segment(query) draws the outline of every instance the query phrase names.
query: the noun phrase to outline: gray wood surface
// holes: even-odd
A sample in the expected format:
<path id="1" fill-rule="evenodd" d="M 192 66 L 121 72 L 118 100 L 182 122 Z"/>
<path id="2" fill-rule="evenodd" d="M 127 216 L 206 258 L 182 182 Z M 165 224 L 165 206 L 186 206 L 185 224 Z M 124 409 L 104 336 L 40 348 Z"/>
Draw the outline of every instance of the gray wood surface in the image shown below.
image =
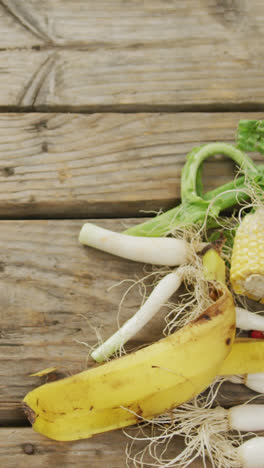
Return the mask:
<path id="1" fill-rule="evenodd" d="M 193 108 L 236 109 L 264 105 L 261 64 L 263 60 L 262 40 L 264 35 L 263 17 L 264 7 L 262 0 L 242 1 L 191 0 L 187 2 L 153 0 L 144 2 L 106 0 L 95 3 L 91 0 L 66 1 L 60 0 L 43 2 L 19 0 L 2 0 L 0 6 L 0 28 L 1 40 L 0 63 L 0 106 L 59 108 L 75 110 L 122 109 L 127 110 L 178 109 L 187 110 Z"/>
<path id="2" fill-rule="evenodd" d="M 91 0 L 48 0 L 41 2 L 37 0 L 2 0 L 0 11 L 0 27 L 4 33 L 2 41 L 3 48 L 9 48 L 63 45 L 68 46 L 75 46 L 111 43 L 119 47 L 120 43 L 133 44 L 139 43 L 149 45 L 158 42 L 171 41 L 165 43 L 168 48 L 176 46 L 175 39 L 181 40 L 180 46 L 186 40 L 186 46 L 194 45 L 194 38 L 199 35 L 202 40 L 217 38 L 223 41 L 234 35 L 243 37 L 243 33 L 250 30 L 253 35 L 255 23 L 261 29 L 264 12 L 262 1 L 255 0 L 249 5 L 246 1 L 237 2 L 233 1 L 219 2 L 213 0 L 191 1 L 181 3 L 176 0 L 165 2 L 161 0 L 143 1 L 102 0 L 95 3 Z M 187 25 L 192 29 L 186 30 Z M 224 38 L 223 32 L 227 33 Z"/>
<path id="3" fill-rule="evenodd" d="M 240 118 L 262 118 L 262 113 L 179 113 L 99 114 L 85 115 L 79 114 L 27 113 L 23 114 L 1 113 L 0 118 L 0 218 L 32 217 L 62 218 L 67 217 L 94 217 L 143 216 L 142 210 L 164 210 L 175 205 L 180 197 L 180 184 L 181 170 L 185 162 L 187 153 L 195 146 L 216 141 L 221 141 L 234 143 L 237 126 Z M 204 163 L 204 181 L 205 191 L 214 188 L 233 178 L 235 172 L 233 163 L 228 158 L 218 157 L 210 159 Z M 254 155 L 257 162 L 264 161 L 262 156 Z"/>
<path id="4" fill-rule="evenodd" d="M 128 440 L 120 430 L 75 443 L 57 443 L 34 433 L 28 425 L 20 403 L 27 392 L 48 379 L 59 378 L 78 372 L 90 366 L 89 347 L 97 343 L 96 328 L 104 339 L 117 329 L 116 316 L 121 299 L 131 282 L 125 282 L 114 288 L 119 281 L 141 278 L 152 269 L 78 245 L 78 233 L 86 218 L 98 218 L 98 224 L 120 231 L 142 220 L 141 216 L 170 208 L 179 202 L 181 170 L 187 154 L 194 146 L 213 141 L 233 142 L 239 118 L 263 118 L 264 91 L 263 76 L 264 1 L 172 0 L 101 0 L 97 2 L 90 0 L 0 0 L 0 7 L 0 357 L 0 450 L 1 466 L 9 468 L 61 467 L 126 468 L 124 450 Z M 233 178 L 235 165 L 220 155 L 204 164 L 203 178 L 205 190 L 209 190 Z M 217 401 L 225 406 L 243 402 L 256 395 L 243 386 L 225 383 Z M 161 336 L 166 309 L 129 344 L 128 350 L 156 340 Z M 121 308 L 120 322 L 125 321 L 141 304 L 140 288 L 134 287 Z M 56 366 L 56 373 L 40 378 L 29 375 L 50 366 Z M 171 454 L 184 448 L 182 440 L 175 440 Z M 189 466 L 203 468 L 199 459 Z M 263 163 L 263 157 L 255 154 L 253 159 Z"/>
<path id="5" fill-rule="evenodd" d="M 13 467 L 26 468 L 56 468 L 60 466 L 67 468 L 77 467 L 80 468 L 87 468 L 88 465 L 94 468 L 126 468 L 126 462 L 125 451 L 128 440 L 121 431 L 116 431 L 89 439 L 72 443 L 66 443 L 51 441 L 34 432 L 28 428 L 2 428 L 0 431 L 0 454 L 2 466 L 13 468 Z M 169 452 L 170 455 L 178 454 L 184 447 L 182 439 L 175 438 Z M 191 468 L 203 468 L 203 463 L 199 460 L 197 460 L 188 466 Z M 141 444 L 137 443 L 136 446 L 138 449 L 142 448 Z M 207 468 L 211 466 L 208 461 Z M 132 464 L 128 465 L 132 468 Z"/>

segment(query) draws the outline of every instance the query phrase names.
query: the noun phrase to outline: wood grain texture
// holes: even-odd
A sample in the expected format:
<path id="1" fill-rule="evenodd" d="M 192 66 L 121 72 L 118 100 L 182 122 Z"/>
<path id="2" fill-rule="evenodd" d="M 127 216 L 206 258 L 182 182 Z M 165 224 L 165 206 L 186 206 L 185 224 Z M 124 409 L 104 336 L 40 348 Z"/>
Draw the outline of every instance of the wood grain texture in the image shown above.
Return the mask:
<path id="1" fill-rule="evenodd" d="M 29 376 L 35 372 L 54 365 L 61 376 L 70 375 L 86 368 L 89 349 L 82 342 L 92 346 L 98 343 L 95 326 L 103 339 L 112 334 L 117 328 L 117 316 L 119 304 L 124 293 L 131 284 L 131 280 L 145 276 L 143 265 L 119 259 L 82 246 L 78 244 L 78 235 L 83 221 L 70 221 L 1 222 L 0 237 L 0 294 L 1 298 L 0 317 L 1 325 L 0 348 L 0 369 L 1 377 L 0 392 L 1 398 L 0 421 L 5 422 L 24 420 L 19 403 L 27 391 L 45 380 Z M 135 339 L 131 346 L 137 346 L 161 338 L 164 323 L 161 319 L 146 327 Z M 124 321 L 136 311 L 141 302 L 140 290 L 136 287 L 127 298 L 121 310 L 120 321 Z M 137 220 L 114 221 L 110 220 L 100 224 L 109 228 L 122 230 Z M 122 280 L 129 280 L 118 287 L 108 290 Z"/>
<path id="2" fill-rule="evenodd" d="M 255 60 L 249 56 L 245 58 L 232 57 L 228 60 L 210 44 L 206 47 L 194 45 L 182 50 L 175 48 L 131 48 L 120 50 L 101 50 L 81 51 L 77 50 L 11 51 L 0 51 L 0 107 L 6 110 L 13 109 L 58 110 L 75 112 L 84 111 L 94 112 L 101 111 L 152 111 L 171 110 L 175 111 L 208 110 L 261 110 L 264 100 L 261 69 L 258 64 L 262 54 Z M 51 56 L 53 65 L 46 74 L 42 72 L 46 62 Z M 33 92 L 28 94 L 27 99 L 23 98 L 30 87 L 33 87 Z"/>
<path id="3" fill-rule="evenodd" d="M 71 443 L 66 443 L 51 441 L 35 433 L 30 428 L 2 429 L 0 431 L 0 453 L 2 466 L 10 468 L 16 467 L 23 468 L 56 468 L 60 466 L 67 468 L 77 467 L 80 468 L 87 468 L 88 465 L 94 468 L 126 468 L 125 454 L 125 450 L 128 439 L 123 435 L 121 431 L 115 431 L 106 435 L 99 435 L 90 439 Z M 169 453 L 170 455 L 179 453 L 183 448 L 182 440 L 175 438 Z M 199 459 L 188 465 L 192 468 L 202 468 L 203 464 Z M 138 449 L 142 447 L 137 444 Z M 209 461 L 207 467 L 210 468 Z"/>
<path id="4" fill-rule="evenodd" d="M 141 278 L 152 271 L 149 265 L 147 271 L 143 265 L 114 257 L 78 244 L 78 234 L 83 222 L 79 220 L 52 221 L 0 221 L 0 294 L 1 298 L 0 317 L 1 324 L 0 343 L 0 424 L 11 425 L 25 424 L 25 417 L 21 408 L 21 401 L 28 391 L 47 381 L 47 377 L 30 377 L 31 374 L 52 366 L 57 367 L 57 375 L 50 378 L 59 378 L 79 372 L 93 363 L 87 360 L 90 349 L 81 342 L 91 346 L 98 344 L 95 327 L 104 340 L 117 329 L 117 314 L 119 305 L 123 295 L 133 280 Z M 165 309 L 138 334 L 130 344 L 128 350 L 157 340 L 162 337 Z M 225 406 L 243 402 L 255 394 L 240 385 L 226 384 L 219 399 Z M 141 302 L 140 289 L 136 286 L 126 298 L 120 311 L 120 324 L 128 319 L 138 308 Z M 125 220 L 98 220 L 99 225 L 122 231 L 124 227 L 134 224 L 137 220 L 127 219 Z M 122 280 L 130 280 L 117 287 L 111 288 Z M 151 280 L 147 289 L 151 291 Z"/>
<path id="5" fill-rule="evenodd" d="M 175 205 L 180 197 L 180 184 L 181 170 L 185 162 L 187 153 L 194 147 L 204 143 L 216 141 L 234 142 L 237 125 L 240 118 L 261 118 L 262 114 L 238 113 L 130 114 L 95 114 L 91 115 L 69 114 L 39 114 L 35 113 L 17 114 L 0 114 L 0 217 L 11 218 L 24 217 L 103 217 L 134 216 L 142 215 L 142 210 L 164 210 Z M 225 158 L 213 158 L 204 163 L 204 185 L 206 191 L 220 185 L 233 178 L 234 167 L 231 161 Z M 256 161 L 263 161 L 263 156 L 255 155 Z"/>
<path id="6" fill-rule="evenodd" d="M 125 1 L 119 0 L 105 0 L 95 3 L 91 0 L 49 0 L 42 2 L 35 0 L 1 0 L 0 5 L 0 30 L 3 34 L 2 47 L 8 48 L 46 46 L 85 46 L 110 44 L 119 47 L 121 43 L 129 45 L 143 44 L 150 45 L 167 42 L 169 46 L 175 44 L 176 40 L 194 39 L 198 36 L 200 40 L 213 39 L 225 40 L 234 34 L 240 32 L 241 36 L 248 30 L 252 31 L 255 25 L 261 28 L 264 14 L 263 3 L 259 0 L 253 0 L 249 6 L 243 1 L 220 2 L 216 0 L 203 0 L 199 3 L 195 0 L 180 3 L 176 0 L 165 1 L 157 0 L 141 2 L 134 0 Z"/>
<path id="7" fill-rule="evenodd" d="M 105 0 L 96 4 L 91 0 L 66 1 L 60 0 L 43 2 L 19 0 L 1 0 L 0 5 L 0 27 L 1 41 L 0 64 L 0 106 L 32 107 L 38 109 L 42 107 L 76 110 L 118 110 L 187 109 L 203 107 L 222 108 L 261 106 L 264 100 L 261 63 L 263 59 L 262 41 L 264 34 L 264 6 L 262 0 L 222 2 L 211 0 L 181 2 L 174 0 L 163 2 L 159 0 L 140 2 L 136 0 L 124 1 Z M 53 55 L 52 67 L 48 67 L 47 73 L 43 73 L 46 62 Z M 32 86 L 35 91 L 26 93 Z M 38 85 L 36 94 L 36 75 Z"/>

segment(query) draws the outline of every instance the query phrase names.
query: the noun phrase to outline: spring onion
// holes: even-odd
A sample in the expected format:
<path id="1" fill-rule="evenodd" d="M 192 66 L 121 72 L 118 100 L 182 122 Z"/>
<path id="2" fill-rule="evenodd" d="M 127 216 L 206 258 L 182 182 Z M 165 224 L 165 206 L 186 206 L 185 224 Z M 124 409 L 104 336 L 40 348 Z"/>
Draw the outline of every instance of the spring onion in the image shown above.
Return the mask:
<path id="1" fill-rule="evenodd" d="M 239 375 L 235 375 L 228 378 L 229 381 L 236 384 L 243 384 L 252 390 L 258 393 L 264 394 L 264 373 L 253 373 L 251 374 Z"/>
<path id="2" fill-rule="evenodd" d="M 259 373 L 255 374 L 248 374 L 245 377 L 244 381 L 247 387 L 259 393 L 264 393 L 264 373 Z"/>
<path id="3" fill-rule="evenodd" d="M 264 452 L 264 437 L 253 437 L 239 446 L 237 450 L 238 455 L 241 461 L 241 468 L 263 468 Z"/>
<path id="4" fill-rule="evenodd" d="M 237 328 L 239 328 L 243 330 L 255 330 L 264 331 L 264 316 L 261 315 L 247 310 L 240 307 L 236 307 L 236 324 Z"/>
<path id="5" fill-rule="evenodd" d="M 223 416 L 226 419 L 228 428 L 246 432 L 253 431 L 253 432 L 260 431 L 264 431 L 264 405 L 258 404 L 243 404 L 232 407 L 229 409 L 223 409 Z"/>
<path id="6" fill-rule="evenodd" d="M 166 266 L 174 266 L 182 264 L 186 262 L 190 259 L 188 243 L 184 239 L 166 238 L 136 237 L 115 232 L 95 225 L 91 223 L 85 223 L 82 228 L 79 235 L 79 239 L 80 243 L 90 246 L 120 257 L 139 262 L 147 263 Z"/>
<path id="7" fill-rule="evenodd" d="M 244 437 L 263 430 L 264 426 L 264 405 L 249 404 L 239 405 L 228 409 L 218 406 L 213 408 L 214 392 L 205 398 L 200 396 L 148 422 L 151 427 L 151 434 L 146 436 L 145 430 L 139 431 L 139 435 L 128 434 L 132 440 L 145 440 L 147 445 L 136 454 L 132 454 L 133 443 L 127 453 L 128 459 L 140 463 L 140 467 L 149 466 L 149 461 L 145 461 L 145 454 L 150 455 L 153 459 L 153 465 L 162 468 L 175 467 L 184 468 L 200 456 L 203 460 L 203 464 L 207 467 L 207 459 L 213 467 L 226 468 L 263 468 L 264 446 L 264 437 L 254 437 L 244 443 Z M 169 443 L 176 436 L 184 437 L 185 447 L 180 453 L 172 454 L 168 457 L 166 451 Z"/>
<path id="8" fill-rule="evenodd" d="M 185 324 L 198 317 L 206 308 L 212 302 L 209 296 L 208 281 L 212 281 L 225 282 L 225 265 L 223 259 L 212 249 L 205 253 L 201 260 L 199 256 L 193 254 L 193 265 L 185 265 L 180 267 L 162 278 L 152 292 L 143 305 L 128 321 L 123 324 L 121 328 L 102 344 L 91 353 L 92 358 L 99 362 L 106 360 L 113 354 L 122 349 L 125 343 L 143 328 L 143 327 L 160 309 L 168 300 L 172 294 L 178 290 L 183 280 L 189 284 L 191 283 L 194 291 L 188 297 L 187 303 L 183 308 L 181 300 L 178 309 L 175 305 L 172 310 L 174 317 L 167 320 L 166 329 L 172 329 L 175 325 L 175 316 L 179 326 L 178 314 L 181 313 L 185 316 L 181 321 Z M 185 307 L 189 309 L 188 313 L 184 313 Z M 171 315 L 170 312 L 167 317 Z"/>
<path id="9" fill-rule="evenodd" d="M 143 305 L 122 327 L 100 346 L 91 353 L 91 356 L 95 361 L 100 362 L 107 360 L 111 355 L 120 350 L 126 342 L 138 332 L 160 309 L 168 300 L 173 293 L 180 287 L 182 280 L 182 273 L 176 270 L 162 278 Z"/>
<path id="10" fill-rule="evenodd" d="M 181 204 L 178 206 L 148 221 L 130 228 L 124 232 L 129 235 L 157 237 L 166 235 L 179 227 L 182 228 L 195 224 L 201 224 L 206 220 L 207 227 L 217 227 L 217 218 L 220 212 L 236 205 L 240 202 L 247 200 L 250 196 L 248 193 L 248 183 L 250 182 L 257 187 L 264 188 L 264 166 L 254 164 L 251 158 L 233 145 L 222 143 L 211 143 L 194 149 L 187 155 L 187 161 L 182 171 L 181 186 Z M 233 159 L 238 166 L 240 166 L 244 175 L 205 194 L 202 194 L 201 169 L 201 165 L 205 159 L 216 154 L 223 154 Z"/>

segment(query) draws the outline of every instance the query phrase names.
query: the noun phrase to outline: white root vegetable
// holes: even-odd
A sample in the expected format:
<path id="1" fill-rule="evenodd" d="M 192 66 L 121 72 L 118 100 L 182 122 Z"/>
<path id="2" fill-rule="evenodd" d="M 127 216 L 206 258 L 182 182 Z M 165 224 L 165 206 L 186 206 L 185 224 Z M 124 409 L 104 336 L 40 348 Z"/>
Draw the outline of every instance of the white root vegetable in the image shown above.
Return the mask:
<path id="1" fill-rule="evenodd" d="M 240 431 L 247 432 L 254 431 L 252 432 L 260 431 L 264 430 L 264 405 L 258 404 L 241 404 L 243 405 L 234 406 L 228 410 L 228 418 L 230 429 L 234 429 Z"/>
<path id="2" fill-rule="evenodd" d="M 249 374 L 246 376 L 245 377 L 245 382 L 246 386 L 255 391 L 259 393 L 264 393 L 264 373 L 258 373 L 254 374 Z"/>
<path id="3" fill-rule="evenodd" d="M 182 275 L 180 271 L 175 270 L 164 277 L 160 281 L 141 308 L 137 312 L 134 316 L 133 316 L 114 334 L 100 346 L 91 353 L 91 357 L 98 362 L 102 362 L 117 351 L 147 323 L 160 309 L 168 300 L 174 292 L 176 292 L 182 281 Z"/>
<path id="4" fill-rule="evenodd" d="M 244 330 L 255 330 L 264 331 L 264 316 L 262 316 L 256 313 L 250 312 L 245 309 L 238 307 L 236 307 L 236 326 L 241 329 Z"/>
<path id="5" fill-rule="evenodd" d="M 252 390 L 259 393 L 264 393 L 264 373 L 251 373 L 253 374 L 238 375 L 232 376 L 228 378 L 229 381 L 236 384 L 243 384 Z"/>
<path id="6" fill-rule="evenodd" d="M 255 437 L 250 439 L 242 444 L 237 448 L 237 452 L 241 461 L 241 468 L 263 468 L 264 464 L 264 437 Z"/>
<path id="7" fill-rule="evenodd" d="M 137 237 L 115 232 L 95 225 L 90 223 L 85 223 L 82 228 L 79 235 L 79 242 L 83 244 L 106 252 L 115 255 L 131 260 L 155 265 L 174 266 L 180 265 L 189 261 L 191 248 L 185 240 L 165 237 L 160 238 L 144 237 Z"/>

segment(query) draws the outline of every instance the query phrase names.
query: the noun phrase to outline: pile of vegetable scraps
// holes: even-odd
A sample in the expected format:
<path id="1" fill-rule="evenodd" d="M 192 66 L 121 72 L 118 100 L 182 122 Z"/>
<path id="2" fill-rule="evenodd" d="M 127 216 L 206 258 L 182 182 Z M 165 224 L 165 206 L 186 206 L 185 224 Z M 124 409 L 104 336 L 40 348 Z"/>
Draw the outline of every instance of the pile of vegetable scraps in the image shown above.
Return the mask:
<path id="1" fill-rule="evenodd" d="M 264 450 L 264 405 L 258 404 L 256 400 L 227 409 L 218 405 L 216 397 L 223 382 L 227 380 L 247 386 L 258 394 L 264 393 L 264 318 L 261 314 L 248 310 L 252 300 L 264 305 L 264 165 L 256 165 L 246 152 L 258 152 L 264 155 L 264 121 L 244 120 L 239 122 L 235 145 L 223 143 L 211 143 L 196 147 L 188 154 L 181 178 L 181 204 L 119 234 L 87 222 L 82 228 L 79 237 L 80 243 L 130 260 L 155 265 L 158 279 L 138 311 L 111 336 L 92 351 L 91 356 L 98 364 L 76 375 L 40 386 L 27 394 L 23 401 L 24 408 L 35 430 L 54 440 L 67 441 L 83 439 L 121 427 L 131 442 L 124 457 L 128 466 L 143 467 L 187 467 L 199 456 L 206 468 L 208 460 L 214 468 L 234 467 L 263 468 Z M 201 172 L 204 160 L 216 154 L 225 155 L 235 162 L 238 172 L 233 181 L 207 193 L 203 193 Z M 125 346 L 160 310 L 164 304 L 170 305 L 163 336 L 159 341 L 130 353 L 125 352 Z M 173 447 L 175 436 L 183 438 L 185 448 L 179 452 Z M 144 441 L 143 449 L 136 451 L 136 440 Z M 173 295 L 183 285 L 185 291 Z"/>

